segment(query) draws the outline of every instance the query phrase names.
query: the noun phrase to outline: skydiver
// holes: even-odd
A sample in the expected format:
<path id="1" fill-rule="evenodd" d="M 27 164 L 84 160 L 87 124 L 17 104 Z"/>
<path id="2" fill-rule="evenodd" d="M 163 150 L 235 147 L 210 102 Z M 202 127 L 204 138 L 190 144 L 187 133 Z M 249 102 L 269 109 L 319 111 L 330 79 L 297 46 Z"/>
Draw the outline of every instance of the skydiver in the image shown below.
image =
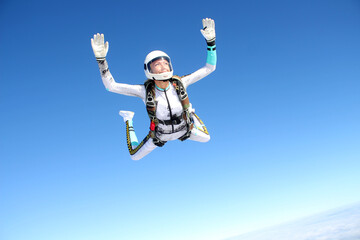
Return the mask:
<path id="1" fill-rule="evenodd" d="M 126 125 L 127 144 L 130 155 L 133 160 L 138 160 L 142 158 L 158 147 L 161 147 L 168 141 L 179 139 L 183 141 L 187 139 L 200 142 L 206 142 L 210 140 L 210 136 L 204 124 L 196 114 L 190 103 L 186 90 L 188 86 L 205 77 L 215 70 L 217 61 L 215 39 L 216 39 L 214 19 L 206 18 L 202 20 L 203 25 L 203 29 L 200 30 L 207 43 L 207 56 L 206 65 L 193 73 L 182 77 L 174 75 L 170 57 L 164 52 L 157 50 L 150 52 L 146 57 L 144 63 L 144 69 L 147 79 L 144 84 L 132 85 L 115 82 L 109 70 L 106 57 L 109 47 L 109 43 L 104 41 L 104 35 L 97 33 L 91 40 L 91 44 L 99 67 L 102 80 L 107 90 L 113 92 L 129 96 L 133 96 L 141 98 L 144 102 L 150 119 L 150 133 L 139 143 L 134 130 L 133 121 L 134 112 L 128 111 L 120 111 L 119 113 L 123 118 Z"/>

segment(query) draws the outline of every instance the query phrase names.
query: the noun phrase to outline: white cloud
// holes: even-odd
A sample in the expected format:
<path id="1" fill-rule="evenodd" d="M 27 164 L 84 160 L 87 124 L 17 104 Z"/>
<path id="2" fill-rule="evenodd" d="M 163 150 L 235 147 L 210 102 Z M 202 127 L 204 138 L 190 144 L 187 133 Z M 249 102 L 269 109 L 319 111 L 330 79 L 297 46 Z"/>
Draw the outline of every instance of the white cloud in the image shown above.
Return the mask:
<path id="1" fill-rule="evenodd" d="M 349 207 L 330 211 L 307 218 L 273 227 L 254 232 L 241 235 L 236 237 L 229 238 L 226 240 L 360 240 L 360 204 Z"/>

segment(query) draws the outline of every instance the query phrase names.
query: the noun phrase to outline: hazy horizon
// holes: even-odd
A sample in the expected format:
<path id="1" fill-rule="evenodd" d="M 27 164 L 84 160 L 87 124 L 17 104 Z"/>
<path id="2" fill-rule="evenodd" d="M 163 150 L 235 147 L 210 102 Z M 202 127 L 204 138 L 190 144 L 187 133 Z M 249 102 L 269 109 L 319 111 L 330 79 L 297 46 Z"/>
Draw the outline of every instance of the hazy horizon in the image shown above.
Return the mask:
<path id="1" fill-rule="evenodd" d="M 261 229 L 255 231 L 224 239 L 222 240 L 291 240 L 336 240 L 356 240 L 360 239 L 360 202 L 345 206 L 343 206 L 296 220 L 289 221 L 281 224 Z"/>

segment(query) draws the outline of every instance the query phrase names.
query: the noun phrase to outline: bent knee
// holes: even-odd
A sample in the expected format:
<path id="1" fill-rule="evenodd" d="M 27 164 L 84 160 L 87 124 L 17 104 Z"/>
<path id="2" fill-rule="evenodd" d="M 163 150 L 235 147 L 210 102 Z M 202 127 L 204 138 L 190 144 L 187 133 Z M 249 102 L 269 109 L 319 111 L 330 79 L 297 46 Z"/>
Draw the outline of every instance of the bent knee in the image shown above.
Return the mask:
<path id="1" fill-rule="evenodd" d="M 143 157 L 136 155 L 130 155 L 131 159 L 135 161 L 137 161 L 141 159 Z"/>
<path id="2" fill-rule="evenodd" d="M 202 142 L 206 142 L 210 141 L 210 135 L 206 135 L 206 137 L 204 137 L 204 141 Z"/>
<path id="3" fill-rule="evenodd" d="M 207 142 L 210 140 L 210 135 L 204 134 L 192 134 L 190 137 L 190 139 L 194 141 L 206 143 Z"/>

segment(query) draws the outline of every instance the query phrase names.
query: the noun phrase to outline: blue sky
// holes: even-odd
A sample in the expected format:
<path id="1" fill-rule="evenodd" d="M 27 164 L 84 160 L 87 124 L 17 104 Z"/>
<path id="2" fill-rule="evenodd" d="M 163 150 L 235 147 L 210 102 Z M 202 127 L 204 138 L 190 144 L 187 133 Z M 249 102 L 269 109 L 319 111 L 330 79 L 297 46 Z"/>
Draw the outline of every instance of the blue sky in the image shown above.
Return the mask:
<path id="1" fill-rule="evenodd" d="M 0 131 L 0 213 L 0 237 L 5 240 L 122 239 L 219 239 L 359 201 L 360 197 L 360 114 L 359 110 L 360 98 L 360 1 L 264 1 L 182 1 L 177 3 L 157 1 L 77 1 L 50 2 L 46 1 L 5 1 L 0 2 L 0 78 L 1 82 L 0 95 L 1 120 Z M 157 49 L 167 52 L 172 59 L 175 74 L 185 75 L 203 66 L 206 60 L 206 44 L 200 32 L 201 18 L 212 17 L 216 23 L 218 62 L 216 72 L 188 88 L 190 98 L 198 114 L 207 126 L 212 138 L 208 143 L 173 141 L 137 162 L 131 160 L 127 152 L 124 122 L 118 115 L 119 110 L 135 111 L 134 125 L 140 140 L 147 134 L 149 124 L 144 105 L 140 99 L 107 92 L 103 86 L 89 40 L 97 32 L 104 33 L 110 47 L 107 59 L 115 81 L 139 85 L 144 81 L 143 60 L 148 52 Z"/>

